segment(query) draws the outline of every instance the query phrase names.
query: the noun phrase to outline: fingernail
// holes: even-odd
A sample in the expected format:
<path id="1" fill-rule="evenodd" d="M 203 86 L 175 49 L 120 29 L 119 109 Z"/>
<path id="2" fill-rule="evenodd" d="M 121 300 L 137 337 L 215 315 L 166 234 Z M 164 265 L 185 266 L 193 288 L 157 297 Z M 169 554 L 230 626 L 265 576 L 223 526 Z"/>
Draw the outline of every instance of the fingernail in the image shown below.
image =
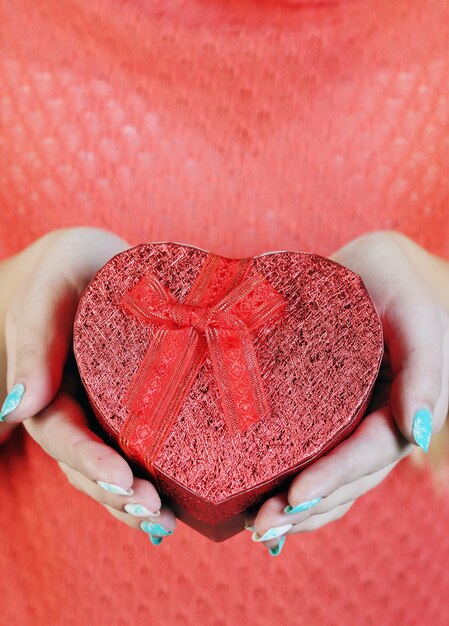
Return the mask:
<path id="1" fill-rule="evenodd" d="M 157 537 L 150 534 L 149 535 L 150 540 L 153 545 L 160 545 L 163 539 L 163 537 Z"/>
<path id="2" fill-rule="evenodd" d="M 282 549 L 286 539 L 286 535 L 283 535 L 280 540 L 277 546 L 274 547 L 269 549 L 269 551 L 270 555 L 275 556 L 279 555 Z"/>
<path id="3" fill-rule="evenodd" d="M 127 491 L 119 486 L 107 482 L 99 481 L 95 481 L 101 488 L 110 493 L 121 495 L 131 496 L 135 493 L 131 487 Z"/>
<path id="4" fill-rule="evenodd" d="M 255 526 L 253 525 L 246 525 L 245 523 L 245 527 L 244 525 L 245 530 L 249 530 L 250 531 L 255 532 Z"/>
<path id="5" fill-rule="evenodd" d="M 313 507 L 321 501 L 323 497 L 318 497 L 313 499 L 304 501 L 299 504 L 293 508 L 289 504 L 284 508 L 284 512 L 288 514 L 292 514 L 300 512 L 305 511 Z"/>
<path id="6" fill-rule="evenodd" d="M 147 517 L 149 516 L 154 517 L 161 515 L 159 510 L 155 512 L 150 512 L 147 508 L 142 505 L 135 503 L 129 503 L 124 506 L 124 510 L 128 513 L 134 516 L 139 517 Z"/>
<path id="7" fill-rule="evenodd" d="M 140 528 L 145 532 L 151 535 L 162 536 L 168 536 L 173 534 L 173 531 L 169 531 L 164 528 L 161 524 L 149 522 L 150 521 L 142 521 L 140 524 Z"/>
<path id="8" fill-rule="evenodd" d="M 265 532 L 264 536 L 259 536 L 255 531 L 252 536 L 252 540 L 256 542 L 263 541 L 276 538 L 282 535 L 288 531 L 292 527 L 292 523 L 278 527 L 272 528 Z"/>
<path id="9" fill-rule="evenodd" d="M 430 412 L 427 408 L 420 408 L 415 414 L 413 420 L 413 436 L 417 444 L 427 453 L 429 446 L 432 430 L 432 416 Z"/>
<path id="10" fill-rule="evenodd" d="M 5 417 L 17 408 L 21 401 L 25 391 L 25 386 L 21 383 L 14 385 L 8 394 L 3 404 L 0 414 L 0 422 L 5 421 Z"/>

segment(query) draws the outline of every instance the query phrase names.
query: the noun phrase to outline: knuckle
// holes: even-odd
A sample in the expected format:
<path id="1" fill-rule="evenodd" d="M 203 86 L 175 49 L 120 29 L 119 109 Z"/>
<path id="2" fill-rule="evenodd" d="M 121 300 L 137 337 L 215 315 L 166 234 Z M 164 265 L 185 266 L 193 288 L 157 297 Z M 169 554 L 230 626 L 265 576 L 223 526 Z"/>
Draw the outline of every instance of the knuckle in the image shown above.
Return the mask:
<path id="1" fill-rule="evenodd" d="M 89 250 L 98 242 L 98 238 L 103 236 L 108 232 L 103 229 L 87 226 L 81 226 L 77 227 L 60 229 L 57 233 L 52 243 L 52 250 L 55 255 L 72 256 L 75 251 L 78 256 L 80 248 L 84 250 Z"/>
<path id="2" fill-rule="evenodd" d="M 9 301 L 5 316 L 5 321 L 6 331 L 8 332 L 9 328 L 13 327 L 17 327 L 21 317 L 21 315 L 25 307 L 24 304 L 22 294 L 20 289 L 19 289 L 13 293 Z"/>
<path id="3" fill-rule="evenodd" d="M 60 445 L 60 441 L 55 436 L 59 418 L 58 413 L 44 415 L 45 419 L 32 418 L 24 423 L 28 426 L 30 422 L 32 430 L 29 430 L 30 434 L 41 447 L 52 457 L 59 462 L 66 462 L 66 459 L 62 457 L 59 451 Z"/>
<path id="4" fill-rule="evenodd" d="M 57 228 L 47 233 L 41 237 L 39 241 L 46 243 L 49 246 L 53 245 L 64 236 L 67 231 L 71 230 L 68 228 Z"/>
<path id="5" fill-rule="evenodd" d="M 356 461 L 353 451 L 350 449 L 346 449 L 342 448 L 338 453 L 338 461 L 337 470 L 333 474 L 333 478 L 334 490 L 335 490 L 353 480 L 358 470 L 358 464 Z"/>
<path id="6" fill-rule="evenodd" d="M 71 466 L 77 468 L 77 470 L 88 476 L 92 476 L 96 474 L 97 469 L 97 456 L 91 453 L 94 451 L 91 440 L 81 439 L 71 444 Z"/>
<path id="7" fill-rule="evenodd" d="M 67 245 L 75 242 L 78 237 L 79 241 L 79 235 L 78 231 L 83 229 L 81 227 L 77 227 L 73 228 L 61 228 L 54 231 L 50 232 L 51 237 L 49 240 L 49 246 L 50 252 L 58 255 L 67 251 Z"/>
<path id="8" fill-rule="evenodd" d="M 5 333 L 15 338 L 15 345 L 18 352 L 21 357 L 35 358 L 45 350 L 51 342 L 53 334 L 47 324 L 46 332 L 37 333 L 37 330 L 48 317 L 49 310 L 51 312 L 53 294 L 58 293 L 58 288 L 49 277 L 46 281 L 48 297 L 44 298 L 36 286 L 31 285 L 25 291 L 20 287 L 11 297 L 5 315 Z"/>
<path id="9" fill-rule="evenodd" d="M 397 247 L 398 243 L 402 238 L 406 239 L 406 237 L 399 232 L 394 230 L 382 229 L 374 230 L 363 234 L 355 240 L 361 245 L 370 249 L 377 250 L 381 249 L 383 251 L 388 248 Z"/>
<path id="10" fill-rule="evenodd" d="M 19 345 L 19 352 L 18 356 L 22 364 L 26 363 L 30 364 L 35 363 L 41 359 L 42 355 L 42 348 L 39 347 L 36 341 L 29 340 Z"/>

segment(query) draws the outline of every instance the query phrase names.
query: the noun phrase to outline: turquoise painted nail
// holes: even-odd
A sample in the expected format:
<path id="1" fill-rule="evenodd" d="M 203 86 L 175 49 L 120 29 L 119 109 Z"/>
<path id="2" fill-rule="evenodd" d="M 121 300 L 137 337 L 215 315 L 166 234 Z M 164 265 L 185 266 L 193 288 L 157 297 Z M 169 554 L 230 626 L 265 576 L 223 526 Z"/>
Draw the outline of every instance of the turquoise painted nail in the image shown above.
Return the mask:
<path id="1" fill-rule="evenodd" d="M 150 534 L 149 535 L 150 540 L 153 545 L 160 545 L 163 539 L 163 537 L 157 537 Z"/>
<path id="2" fill-rule="evenodd" d="M 299 504 L 293 508 L 288 504 L 284 509 L 285 514 L 292 514 L 305 511 L 313 507 L 321 501 L 323 497 L 318 497 L 313 499 L 304 501 Z"/>
<path id="3" fill-rule="evenodd" d="M 5 421 L 5 417 L 17 408 L 21 401 L 25 391 L 25 386 L 21 383 L 14 385 L 10 392 L 8 394 L 3 404 L 0 414 L 0 422 Z"/>
<path id="4" fill-rule="evenodd" d="M 159 536 L 160 537 L 172 535 L 174 531 L 169 531 L 165 529 L 162 525 L 158 523 L 154 523 L 147 521 L 142 521 L 140 524 L 140 528 L 145 532 L 151 535 Z"/>
<path id="5" fill-rule="evenodd" d="M 265 532 L 264 536 L 259 536 L 255 531 L 252 536 L 252 540 L 256 542 L 265 541 L 269 539 L 273 539 L 278 537 L 286 533 L 292 526 L 292 524 L 289 524 L 278 527 L 272 528 Z"/>
<path id="6" fill-rule="evenodd" d="M 129 503 L 124 506 L 124 510 L 128 513 L 134 516 L 139 517 L 146 517 L 150 516 L 154 517 L 160 515 L 160 511 L 150 512 L 147 508 L 142 505 L 135 503 Z"/>
<path id="7" fill-rule="evenodd" d="M 432 416 L 430 412 L 427 408 L 420 408 L 415 414 L 413 420 L 413 436 L 417 444 L 427 453 L 429 446 L 432 430 Z"/>
<path id="8" fill-rule="evenodd" d="M 126 490 L 121 487 L 114 484 L 109 483 L 97 480 L 96 482 L 101 488 L 110 493 L 121 495 L 125 495 L 130 496 L 134 494 L 133 488 Z"/>
<path id="9" fill-rule="evenodd" d="M 248 530 L 252 532 L 256 532 L 254 531 L 256 530 L 254 525 L 251 525 L 249 526 L 245 524 L 245 530 Z"/>
<path id="10" fill-rule="evenodd" d="M 269 551 L 270 555 L 275 556 L 279 555 L 282 549 L 286 539 L 286 535 L 283 535 L 280 540 L 277 546 L 274 547 L 269 549 Z"/>

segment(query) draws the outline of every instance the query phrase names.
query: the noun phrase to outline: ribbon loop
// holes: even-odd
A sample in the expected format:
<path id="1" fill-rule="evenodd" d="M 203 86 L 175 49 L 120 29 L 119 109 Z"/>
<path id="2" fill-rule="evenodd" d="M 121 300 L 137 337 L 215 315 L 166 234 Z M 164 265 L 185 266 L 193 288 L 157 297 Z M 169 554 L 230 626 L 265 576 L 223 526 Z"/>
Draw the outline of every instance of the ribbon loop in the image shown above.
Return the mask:
<path id="1" fill-rule="evenodd" d="M 232 260 L 209 253 L 193 287 L 183 303 L 178 302 L 153 274 L 145 275 L 123 298 L 122 307 L 125 312 L 135 316 L 142 322 L 156 324 L 157 328 L 146 354 L 125 395 L 124 402 L 131 414 L 121 430 L 120 439 L 122 446 L 128 454 L 140 460 L 144 451 L 145 465 L 152 473 L 155 460 L 166 439 L 205 358 L 209 352 L 229 435 L 233 435 L 244 430 L 269 414 L 269 405 L 250 333 L 262 325 L 276 321 L 285 311 L 285 300 L 259 272 L 245 279 L 253 259 Z"/>

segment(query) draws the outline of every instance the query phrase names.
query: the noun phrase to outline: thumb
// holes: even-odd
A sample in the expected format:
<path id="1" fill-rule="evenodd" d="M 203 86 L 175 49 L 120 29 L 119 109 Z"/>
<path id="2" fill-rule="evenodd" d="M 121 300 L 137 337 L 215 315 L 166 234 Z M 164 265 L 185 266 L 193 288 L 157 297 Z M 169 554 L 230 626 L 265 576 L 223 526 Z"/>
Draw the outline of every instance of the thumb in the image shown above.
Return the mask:
<path id="1" fill-rule="evenodd" d="M 398 427 L 409 442 L 419 445 L 426 453 L 429 447 L 431 436 L 442 428 L 447 415 L 449 386 L 449 327 L 447 310 L 431 297 L 426 298 L 425 291 L 419 291 L 419 301 L 392 299 L 384 314 L 384 330 L 385 342 L 390 355 L 393 378 L 391 390 L 391 409 Z"/>
<path id="2" fill-rule="evenodd" d="M 90 228 L 77 228 L 55 232 L 35 262 L 27 271 L 24 278 L 10 300 L 5 317 L 5 333 L 7 360 L 7 387 L 9 391 L 0 413 L 0 421 L 20 422 L 35 415 L 49 404 L 56 395 L 61 384 L 64 366 L 72 341 L 72 327 L 80 296 L 95 272 L 100 268 L 115 254 L 129 247 L 125 241 L 106 231 Z M 24 269 L 21 264 L 26 263 L 30 255 L 27 248 L 22 255 L 15 257 L 11 269 L 23 277 Z"/>

